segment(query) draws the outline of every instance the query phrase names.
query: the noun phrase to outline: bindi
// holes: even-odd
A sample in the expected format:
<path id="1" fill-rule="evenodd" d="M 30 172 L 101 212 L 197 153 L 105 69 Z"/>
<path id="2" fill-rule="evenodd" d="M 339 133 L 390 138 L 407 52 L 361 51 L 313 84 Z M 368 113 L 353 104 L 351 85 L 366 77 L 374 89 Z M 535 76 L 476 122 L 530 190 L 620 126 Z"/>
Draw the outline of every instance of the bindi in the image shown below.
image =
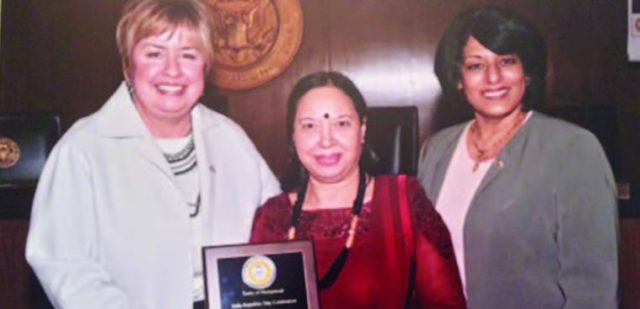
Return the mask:
<path id="1" fill-rule="evenodd" d="M 329 119 L 330 115 L 327 113 L 326 113 L 323 115 L 325 119 Z"/>

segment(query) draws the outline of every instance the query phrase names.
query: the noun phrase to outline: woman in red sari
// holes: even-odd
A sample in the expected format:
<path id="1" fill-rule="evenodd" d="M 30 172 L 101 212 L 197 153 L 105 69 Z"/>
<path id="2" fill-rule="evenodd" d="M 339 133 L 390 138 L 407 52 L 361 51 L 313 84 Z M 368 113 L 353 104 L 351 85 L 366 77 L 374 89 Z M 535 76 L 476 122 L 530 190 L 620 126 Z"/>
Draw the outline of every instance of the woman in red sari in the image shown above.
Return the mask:
<path id="1" fill-rule="evenodd" d="M 464 308 L 465 304 L 458 272 L 448 232 L 444 224 L 416 180 L 405 176 L 373 176 L 365 146 L 366 120 L 366 103 L 357 88 L 347 77 L 335 72 L 317 72 L 301 79 L 294 88 L 288 102 L 287 127 L 290 138 L 291 161 L 288 176 L 284 181 L 284 193 L 269 200 L 256 212 L 251 241 L 258 242 L 309 239 L 314 241 L 321 300 L 323 308 L 398 308 L 409 307 L 432 308 Z"/>

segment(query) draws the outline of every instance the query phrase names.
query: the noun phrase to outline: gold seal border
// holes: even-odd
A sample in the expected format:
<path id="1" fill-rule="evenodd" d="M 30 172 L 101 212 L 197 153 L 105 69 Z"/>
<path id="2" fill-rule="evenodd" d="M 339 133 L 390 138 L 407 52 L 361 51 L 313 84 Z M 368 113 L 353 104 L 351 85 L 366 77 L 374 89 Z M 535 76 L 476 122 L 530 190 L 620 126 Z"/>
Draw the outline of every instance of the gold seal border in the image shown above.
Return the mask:
<path id="1" fill-rule="evenodd" d="M 245 284 L 252 288 L 257 289 L 265 289 L 271 286 L 275 280 L 277 275 L 277 269 L 274 262 L 268 257 L 263 255 L 256 255 L 251 257 L 243 264 L 242 271 L 242 279 Z M 261 280 L 253 276 L 252 271 L 256 266 L 262 266 L 266 268 L 268 272 L 266 277 Z"/>
<path id="2" fill-rule="evenodd" d="M 4 144 L 8 145 L 8 148 L 13 150 L 12 155 L 9 156 L 7 160 L 0 160 L 0 169 L 7 169 L 15 165 L 20 160 L 20 156 L 21 152 L 19 145 L 16 142 L 9 138 L 5 137 L 0 137 L 0 145 Z"/>
<path id="3" fill-rule="evenodd" d="M 256 63 L 245 67 L 236 68 L 232 70 L 219 66 L 214 65 L 212 80 L 217 87 L 230 90 L 243 90 L 253 88 L 261 85 L 271 80 L 283 72 L 292 61 L 296 54 L 301 44 L 303 35 L 303 15 L 301 6 L 299 0 L 272 0 L 278 13 L 279 27 L 278 36 L 270 51 Z"/>

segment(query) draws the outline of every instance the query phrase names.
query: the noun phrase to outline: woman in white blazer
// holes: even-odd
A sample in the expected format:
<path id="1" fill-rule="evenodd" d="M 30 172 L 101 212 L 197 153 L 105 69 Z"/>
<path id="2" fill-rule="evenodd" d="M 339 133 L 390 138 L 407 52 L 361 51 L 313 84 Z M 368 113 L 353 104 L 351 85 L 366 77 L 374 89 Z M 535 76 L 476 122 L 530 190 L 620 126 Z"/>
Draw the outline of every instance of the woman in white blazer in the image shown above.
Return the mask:
<path id="1" fill-rule="evenodd" d="M 61 308 L 202 308 L 204 295 L 201 256 L 201 246 L 247 242 L 249 237 L 254 210 L 269 197 L 279 193 L 279 184 L 267 165 L 240 127 L 225 117 L 197 103 L 203 92 L 206 76 L 210 75 L 213 52 L 210 36 L 210 7 L 198 0 L 133 0 L 128 3 L 117 27 L 117 42 L 123 65 L 125 81 L 99 111 L 75 123 L 54 148 L 42 173 L 34 201 L 26 251 L 26 256 L 54 306 Z"/>

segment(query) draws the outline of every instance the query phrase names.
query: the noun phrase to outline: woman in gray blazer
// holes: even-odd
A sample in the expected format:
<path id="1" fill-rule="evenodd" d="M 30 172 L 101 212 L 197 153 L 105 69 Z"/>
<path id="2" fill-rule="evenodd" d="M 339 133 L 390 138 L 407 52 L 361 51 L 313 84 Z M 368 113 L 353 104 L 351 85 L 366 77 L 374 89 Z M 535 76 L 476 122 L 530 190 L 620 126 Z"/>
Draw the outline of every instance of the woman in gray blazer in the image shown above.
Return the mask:
<path id="1" fill-rule="evenodd" d="M 617 308 L 618 256 L 616 194 L 612 173 L 600 144 L 592 134 L 574 125 L 530 110 L 531 106 L 543 100 L 546 69 L 546 53 L 544 41 L 531 24 L 512 12 L 494 8 L 485 8 L 466 12 L 453 21 L 441 40 L 435 59 L 435 70 L 447 99 L 465 101 L 473 108 L 474 116 L 472 120 L 438 132 L 423 148 L 420 160 L 419 177 L 429 196 L 449 227 L 468 302 L 469 308 Z"/>

